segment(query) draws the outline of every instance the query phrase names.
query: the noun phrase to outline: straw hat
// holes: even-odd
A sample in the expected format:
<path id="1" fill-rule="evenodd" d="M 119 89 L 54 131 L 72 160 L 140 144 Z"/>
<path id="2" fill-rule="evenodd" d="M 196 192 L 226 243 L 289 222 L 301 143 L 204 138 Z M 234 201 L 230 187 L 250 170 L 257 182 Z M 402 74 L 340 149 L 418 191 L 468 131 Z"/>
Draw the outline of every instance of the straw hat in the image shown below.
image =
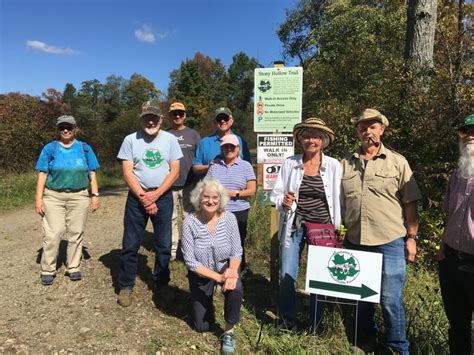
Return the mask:
<path id="1" fill-rule="evenodd" d="M 295 125 L 293 129 L 293 135 L 297 143 L 300 144 L 300 138 L 304 131 L 308 129 L 314 129 L 319 131 L 328 137 L 328 140 L 325 140 L 325 144 L 324 144 L 323 148 L 325 148 L 334 141 L 334 133 L 326 124 L 321 118 L 312 118 L 307 118 L 302 122 Z"/>

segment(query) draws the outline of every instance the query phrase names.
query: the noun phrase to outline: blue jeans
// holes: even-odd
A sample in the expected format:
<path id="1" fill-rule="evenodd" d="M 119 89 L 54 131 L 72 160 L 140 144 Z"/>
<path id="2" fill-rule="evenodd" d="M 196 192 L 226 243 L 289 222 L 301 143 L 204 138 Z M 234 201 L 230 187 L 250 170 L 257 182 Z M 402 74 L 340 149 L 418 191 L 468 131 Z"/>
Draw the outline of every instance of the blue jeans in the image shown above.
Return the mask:
<path id="1" fill-rule="evenodd" d="M 293 324 L 295 321 L 296 307 L 296 300 L 295 287 L 298 274 L 301 253 L 306 243 L 306 235 L 303 227 L 292 233 L 290 237 L 290 245 L 281 247 L 280 276 L 279 314 L 281 318 L 288 324 Z M 321 323 L 325 303 L 324 302 L 325 296 L 317 295 L 318 303 L 316 300 L 316 295 L 312 294 L 310 300 L 310 327 L 314 329 Z M 318 307 L 315 310 L 316 302 Z"/>
<path id="2" fill-rule="evenodd" d="M 405 245 L 404 238 L 402 237 L 387 244 L 376 246 L 355 245 L 346 240 L 345 244 L 345 248 L 370 252 L 375 252 L 383 254 L 381 294 L 381 306 L 385 329 L 385 344 L 394 351 L 403 354 L 409 354 L 409 343 L 406 334 L 405 319 L 405 315 L 403 303 L 403 289 L 405 284 L 406 274 Z M 374 304 L 367 302 L 359 302 L 358 323 L 358 332 L 361 337 L 368 337 L 375 336 L 378 331 L 374 317 Z"/>
<path id="3" fill-rule="evenodd" d="M 120 257 L 121 262 L 118 280 L 120 289 L 134 287 L 138 266 L 138 251 L 143 239 L 147 222 L 150 217 L 154 232 L 153 249 L 155 253 L 154 278 L 155 286 L 160 287 L 168 284 L 170 280 L 169 262 L 171 255 L 171 237 L 172 223 L 173 201 L 172 193 L 168 191 L 157 200 L 158 213 L 153 216 L 148 215 L 139 201 L 133 194 L 129 192 L 125 208 L 124 223 L 124 232 Z"/>

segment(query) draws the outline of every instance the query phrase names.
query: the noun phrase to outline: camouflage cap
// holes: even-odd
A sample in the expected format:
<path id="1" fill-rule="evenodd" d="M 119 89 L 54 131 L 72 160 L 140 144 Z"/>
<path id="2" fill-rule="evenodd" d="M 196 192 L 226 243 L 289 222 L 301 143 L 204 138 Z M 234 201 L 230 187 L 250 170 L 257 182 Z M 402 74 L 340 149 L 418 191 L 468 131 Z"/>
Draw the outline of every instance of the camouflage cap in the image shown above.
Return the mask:
<path id="1" fill-rule="evenodd" d="M 146 102 L 142 104 L 140 116 L 138 117 L 142 118 L 146 115 L 153 115 L 159 117 L 163 116 L 159 107 L 159 101 L 155 99 L 152 100 L 146 101 Z"/>
<path id="2" fill-rule="evenodd" d="M 462 124 L 459 128 L 459 132 L 460 131 L 466 130 L 469 126 L 474 126 L 474 114 L 471 114 L 465 118 Z"/>
<path id="3" fill-rule="evenodd" d="M 227 116 L 232 116 L 232 113 L 230 109 L 226 107 L 218 107 L 220 108 L 216 109 L 214 117 L 217 118 L 217 116 L 222 115 L 220 114 L 225 114 Z"/>
<path id="4" fill-rule="evenodd" d="M 377 110 L 376 109 L 372 109 L 368 108 L 370 109 L 365 109 L 361 114 L 361 115 L 355 118 L 351 119 L 351 121 L 355 127 L 356 126 L 361 122 L 366 121 L 372 121 L 374 120 L 379 122 L 385 126 L 387 127 L 389 126 L 389 122 L 387 118 Z"/>

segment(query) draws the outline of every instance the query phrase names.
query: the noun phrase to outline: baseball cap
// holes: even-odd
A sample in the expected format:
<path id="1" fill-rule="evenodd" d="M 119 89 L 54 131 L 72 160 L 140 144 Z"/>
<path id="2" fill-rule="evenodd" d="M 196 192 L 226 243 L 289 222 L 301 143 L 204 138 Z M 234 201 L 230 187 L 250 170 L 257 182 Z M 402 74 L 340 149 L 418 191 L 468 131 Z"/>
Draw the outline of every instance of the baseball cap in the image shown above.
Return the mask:
<path id="1" fill-rule="evenodd" d="M 469 126 L 474 126 L 474 114 L 471 114 L 465 118 L 462 124 L 459 128 L 459 132 L 460 131 L 466 130 Z"/>
<path id="2" fill-rule="evenodd" d="M 56 125 L 58 126 L 63 123 L 67 123 L 75 126 L 77 125 L 74 117 L 69 115 L 62 115 L 57 119 L 57 123 Z"/>
<path id="3" fill-rule="evenodd" d="M 232 113 L 230 109 L 226 107 L 219 107 L 215 112 L 214 118 L 218 118 L 216 117 L 222 114 L 225 114 L 227 116 L 232 116 Z"/>
<path id="4" fill-rule="evenodd" d="M 183 104 L 179 102 L 174 102 L 176 103 L 172 103 L 169 108 L 169 112 L 176 111 L 174 110 L 179 110 L 186 111 L 184 104 Z"/>
<path id="5" fill-rule="evenodd" d="M 232 134 L 228 134 L 221 138 L 221 141 L 220 146 L 222 146 L 226 144 L 230 144 L 236 146 L 240 145 L 239 144 L 239 142 L 238 137 Z"/>
<path id="6" fill-rule="evenodd" d="M 387 118 L 377 110 L 376 109 L 372 109 L 368 108 L 370 109 L 365 109 L 361 114 L 361 115 L 355 118 L 351 119 L 351 123 L 352 122 L 354 126 L 356 126 L 361 122 L 366 121 L 370 121 L 375 120 L 387 127 L 389 126 L 389 122 Z"/>
<path id="7" fill-rule="evenodd" d="M 159 117 L 163 116 L 159 107 L 159 101 L 155 99 L 152 100 L 146 101 L 146 102 L 142 104 L 140 118 L 141 118 L 146 115 L 153 115 Z"/>

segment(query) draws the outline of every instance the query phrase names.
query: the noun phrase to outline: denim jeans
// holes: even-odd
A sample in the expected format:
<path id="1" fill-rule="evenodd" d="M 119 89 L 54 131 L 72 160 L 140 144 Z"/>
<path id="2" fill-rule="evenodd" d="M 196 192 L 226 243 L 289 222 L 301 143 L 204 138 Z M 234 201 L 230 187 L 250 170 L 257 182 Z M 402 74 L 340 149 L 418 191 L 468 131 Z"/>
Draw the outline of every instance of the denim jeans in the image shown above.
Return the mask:
<path id="1" fill-rule="evenodd" d="M 405 319 L 405 315 L 403 303 L 403 292 L 406 276 L 405 243 L 403 236 L 387 244 L 376 246 L 355 245 L 346 240 L 345 245 L 346 248 L 370 252 L 383 253 L 381 294 L 381 306 L 385 329 L 385 344 L 392 350 L 402 354 L 409 354 L 409 343 L 406 334 Z M 367 302 L 359 302 L 358 321 L 358 332 L 360 337 L 366 337 L 375 336 L 378 331 L 374 317 L 374 304 Z"/>
<path id="2" fill-rule="evenodd" d="M 168 284 L 170 280 L 169 262 L 171 255 L 171 239 L 173 200 L 171 191 L 168 191 L 157 200 L 158 213 L 153 216 L 148 215 L 139 201 L 133 194 L 129 192 L 125 208 L 124 223 L 124 232 L 120 257 L 121 262 L 118 280 L 120 289 L 127 288 L 133 288 L 135 284 L 135 278 L 137 273 L 138 263 L 138 251 L 143 239 L 146 225 L 150 217 L 154 229 L 153 249 L 155 253 L 154 278 L 155 286 L 160 287 Z"/>
<path id="3" fill-rule="evenodd" d="M 281 318 L 288 324 L 294 324 L 296 315 L 296 300 L 295 287 L 298 274 L 301 253 L 306 243 L 306 235 L 303 227 L 295 231 L 290 237 L 290 245 L 281 247 L 280 276 L 279 314 Z M 311 295 L 310 302 L 310 327 L 315 328 L 319 325 L 322 319 L 322 315 L 324 310 L 324 296 L 318 296 L 316 303 L 316 295 Z M 313 308 L 317 305 L 317 309 Z"/>

